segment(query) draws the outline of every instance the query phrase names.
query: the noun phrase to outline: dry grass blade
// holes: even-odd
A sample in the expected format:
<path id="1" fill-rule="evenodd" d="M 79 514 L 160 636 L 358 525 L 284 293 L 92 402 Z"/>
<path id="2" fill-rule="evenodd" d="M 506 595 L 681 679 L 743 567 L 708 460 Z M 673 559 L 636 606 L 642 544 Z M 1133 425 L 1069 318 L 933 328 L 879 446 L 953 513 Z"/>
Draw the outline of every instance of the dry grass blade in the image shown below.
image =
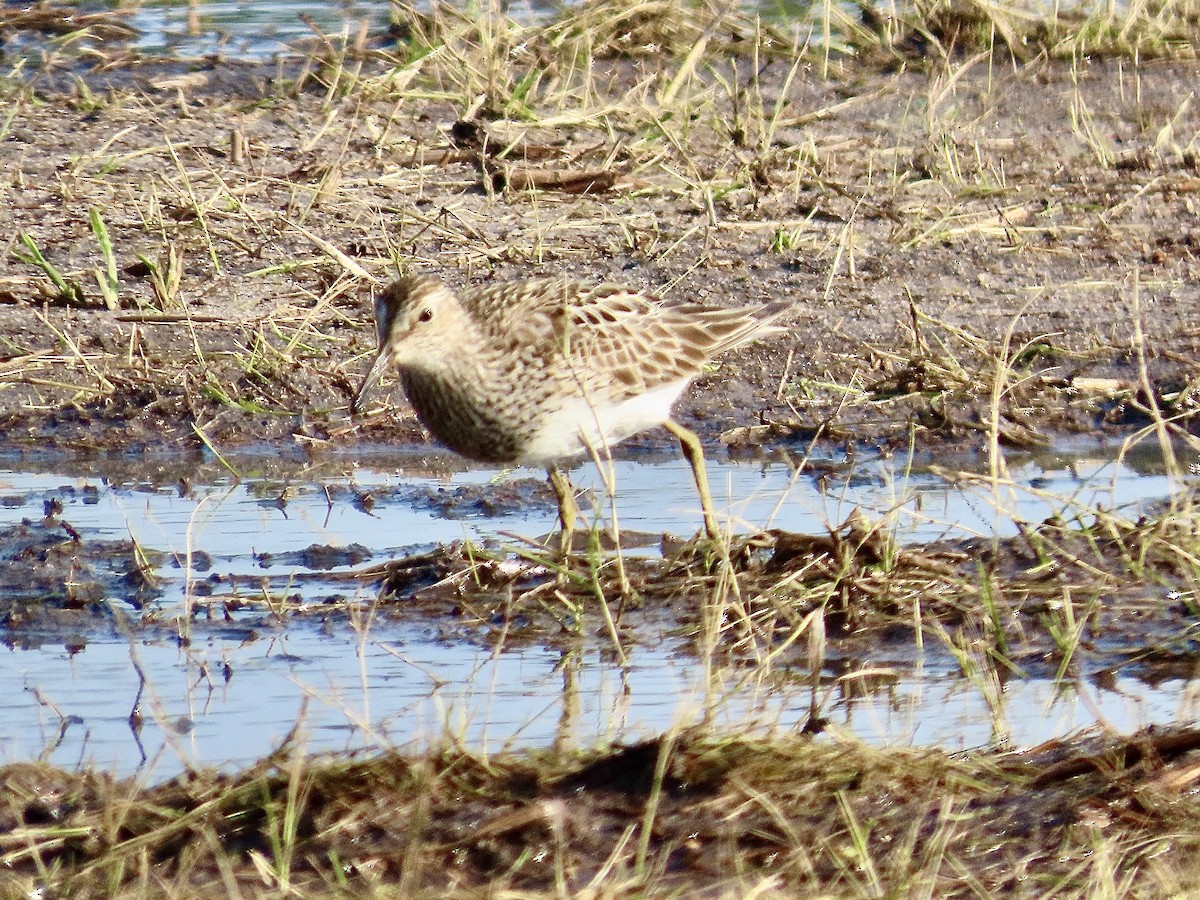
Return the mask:
<path id="1" fill-rule="evenodd" d="M 1182 836 L 1198 813 L 1170 785 L 1191 768 L 1186 751 L 1197 746 L 1194 731 L 1091 741 L 1092 746 L 1047 745 L 1022 754 L 994 754 L 967 761 L 921 750 L 877 750 L 854 744 L 824 746 L 796 739 L 764 744 L 748 740 L 710 741 L 688 736 L 570 759 L 495 756 L 486 760 L 459 751 L 361 761 L 287 761 L 229 780 L 200 775 L 178 784 L 145 789 L 28 765 L 0 768 L 5 798 L 0 821 L 31 819 L 4 860 L 13 878 L 77 892 L 154 876 L 162 888 L 213 889 L 232 879 L 260 878 L 307 893 L 333 882 L 353 890 L 403 884 L 408 896 L 432 894 L 465 875 L 485 881 L 499 873 L 526 897 L 550 897 L 584 886 L 600 891 L 638 883 L 640 896 L 667 897 L 705 885 L 733 888 L 749 876 L 785 891 L 849 897 L 869 880 L 879 888 L 926 892 L 961 879 L 971 848 L 1024 821 L 1002 845 L 1027 873 L 1073 881 L 1138 873 L 1144 888 L 1186 876 L 1195 841 Z M 1106 846 L 1132 848 L 1114 871 L 1093 863 L 1095 835 L 1077 823 L 1108 818 Z M 631 859 L 633 838 L 619 809 L 632 803 L 653 816 L 653 835 Z M 549 887 L 520 861 L 522 849 L 533 846 L 561 856 Z M 1002 897 L 1008 875 L 998 867 L 970 868 L 977 895 Z M 597 829 L 625 836 L 607 844 L 600 870 L 584 864 Z M 175 874 L 152 861 L 184 846 L 188 860 Z M 443 861 L 449 847 L 467 851 L 450 872 Z M 1120 816 L 1121 805 L 1141 797 L 1139 817 Z M 60 816 L 58 824 L 35 824 L 38 810 Z M 485 827 L 462 829 L 464 813 Z M 1040 784 L 1044 797 L 1029 796 L 1031 784 Z"/>
<path id="2" fill-rule="evenodd" d="M 382 540 L 370 549 L 312 546 L 291 571 L 260 553 L 235 580 L 217 566 L 202 578 L 199 522 L 174 556 L 137 540 L 100 545 L 58 493 L 40 510 L 10 505 L 2 616 L 13 658 L 66 659 L 76 678 L 102 650 L 74 645 L 127 606 L 189 666 L 217 639 L 313 622 L 335 637 L 351 628 L 365 685 L 370 621 L 425 629 L 417 640 L 519 670 L 521 692 L 532 682 L 520 651 L 548 660 L 557 720 L 537 751 L 471 753 L 474 725 L 431 729 L 447 749 L 329 759 L 304 759 L 296 732 L 263 764 L 230 776 L 200 772 L 154 787 L 28 765 L 0 767 L 0 863 L 18 895 L 147 894 L 646 896 L 1005 896 L 1032 890 L 1072 896 L 1183 895 L 1197 882 L 1196 735 L 1156 728 L 1130 737 L 1074 735 L 1024 754 L 866 747 L 849 735 L 869 711 L 889 720 L 918 701 L 980 707 L 976 744 L 1016 739 L 1019 688 L 1041 686 L 1097 721 L 1134 705 L 1132 683 L 1156 701 L 1176 690 L 1187 716 L 1200 605 L 1200 544 L 1193 476 L 1200 393 L 1195 217 L 1200 111 L 1191 94 L 1196 47 L 1196 0 L 1058 7 L 1019 3 L 814 4 L 777 27 L 729 1 L 601 0 L 531 17 L 515 7 L 396 6 L 388 35 L 313 25 L 309 53 L 262 65 L 217 59 L 200 66 L 127 59 L 103 19 L 59 5 L 0 12 L 9 52 L 1 85 L 0 253 L 16 262 L 0 279 L 0 448 L 17 469 L 52 449 L 105 473 L 145 454 L 136 496 L 188 508 L 230 466 L 271 541 L 311 518 L 337 535 L 340 499 Z M 797 466 L 779 515 L 796 515 L 806 487 L 831 524 L 814 536 L 739 522 L 740 485 L 710 543 L 680 544 L 599 521 L 566 564 L 526 535 L 515 550 L 494 535 L 492 485 L 457 496 L 446 465 L 387 464 L 387 484 L 429 483 L 420 495 L 328 484 L 315 513 L 287 491 L 324 478 L 361 445 L 411 445 L 426 438 L 408 414 L 348 422 L 346 407 L 376 343 L 365 286 L 417 268 L 470 285 L 558 275 L 621 283 L 721 307 L 791 302 L 790 332 L 744 349 L 683 399 L 678 413 L 764 467 Z M 579 721 L 599 710 L 621 737 L 655 653 L 668 655 L 697 689 L 650 739 L 575 751 Z M 397 550 L 429 536 L 388 517 L 419 502 L 430 516 L 462 514 L 471 539 L 448 547 Z M 475 689 L 404 649 L 378 644 L 386 666 L 420 668 L 433 702 Z M 244 445 L 305 461 L 266 495 Z M 54 743 L 72 717 L 27 666 L 30 690 Z M 1175 494 L 1135 509 L 1091 488 L 1119 467 L 1118 485 Z M 1114 456 L 1052 453 L 1062 436 L 1129 439 Z M 982 507 L 996 530 L 965 534 L 963 506 L 937 507 L 943 495 Z M 386 731 L 365 704 L 344 718 L 373 747 Z M 188 619 L 169 623 L 158 596 L 179 582 Z M 879 499 L 871 513 L 849 514 L 861 488 Z M 514 516 L 549 501 L 518 489 Z M 161 448 L 185 461 L 164 476 Z"/>

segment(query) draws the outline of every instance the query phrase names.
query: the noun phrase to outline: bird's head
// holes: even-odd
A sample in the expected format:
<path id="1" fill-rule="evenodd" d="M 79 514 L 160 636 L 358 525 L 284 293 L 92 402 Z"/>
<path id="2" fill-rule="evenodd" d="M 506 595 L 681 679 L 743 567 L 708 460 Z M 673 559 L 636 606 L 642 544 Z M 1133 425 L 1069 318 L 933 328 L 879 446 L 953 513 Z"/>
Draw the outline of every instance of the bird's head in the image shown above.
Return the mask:
<path id="1" fill-rule="evenodd" d="M 436 276 L 421 275 L 404 277 L 390 284 L 376 296 L 374 306 L 378 351 L 374 363 L 355 395 L 351 408 L 352 413 L 358 411 L 364 397 L 387 369 L 406 370 L 424 370 L 438 373 L 446 370 L 460 353 L 463 340 L 471 327 L 469 317 L 456 296 Z"/>

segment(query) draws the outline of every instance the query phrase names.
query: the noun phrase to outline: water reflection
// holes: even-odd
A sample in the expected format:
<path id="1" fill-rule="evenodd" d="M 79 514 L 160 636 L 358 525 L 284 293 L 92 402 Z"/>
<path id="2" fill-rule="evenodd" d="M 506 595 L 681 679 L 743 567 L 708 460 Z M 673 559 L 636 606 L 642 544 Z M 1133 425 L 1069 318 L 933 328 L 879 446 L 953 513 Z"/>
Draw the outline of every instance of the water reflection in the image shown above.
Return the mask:
<path id="1" fill-rule="evenodd" d="M 322 0 L 291 0 L 287 3 L 271 2 L 244 3 L 231 0 L 204 0 L 200 2 L 162 2 L 140 4 L 129 21 L 141 32 L 133 48 L 151 55 L 170 55 L 185 59 L 218 55 L 228 59 L 262 61 L 294 50 L 297 42 L 313 39 L 317 34 L 345 34 L 352 42 L 360 30 L 381 32 L 389 22 L 390 4 L 376 0 L 341 0 L 337 2 Z"/>
<path id="2" fill-rule="evenodd" d="M 622 668 L 603 640 L 581 639 L 567 651 L 524 645 L 492 649 L 429 622 L 371 616 L 374 586 L 344 577 L 366 560 L 384 561 L 445 540 L 497 541 L 502 532 L 536 536 L 553 528 L 555 512 L 538 473 L 469 469 L 448 455 L 391 453 L 375 458 L 333 456 L 313 462 L 252 455 L 231 460 L 242 479 L 192 459 L 11 460 L 0 476 L 0 528 L 32 527 L 50 510 L 88 541 L 134 542 L 154 565 L 162 596 L 141 611 L 116 598 L 103 603 L 105 618 L 65 616 L 31 629 L 9 619 L 0 669 L 0 762 L 41 757 L 68 767 L 87 762 L 125 774 L 140 770 L 162 778 L 192 764 L 246 764 L 268 753 L 291 734 L 310 751 L 426 745 L 449 739 L 492 751 L 511 746 L 579 745 L 652 736 L 683 719 L 736 730 L 801 729 L 815 719 L 868 740 L 962 748 L 1008 741 L 1023 747 L 1099 721 L 1124 730 L 1194 717 L 1198 683 L 1190 670 L 1151 684 L 1133 667 L 1081 674 L 1056 686 L 1051 678 L 967 679 L 951 655 L 928 641 L 922 653 L 910 639 L 829 654 L 816 677 L 802 666 L 750 669 L 732 664 L 705 672 L 681 635 L 639 633 Z M 786 459 L 740 461 L 715 458 L 709 467 L 720 512 L 742 525 L 822 533 L 854 511 L 885 522 L 901 541 L 1014 531 L 1013 516 L 1035 522 L 1053 514 L 1075 516 L 1094 505 L 1139 507 L 1175 488 L 1153 450 L 1116 461 L 1101 447 L 1009 456 L 1001 488 L 970 473 L 974 459 L 820 459 L 801 471 Z M 619 519 L 626 530 L 691 534 L 701 525 L 689 468 L 675 456 L 632 453 L 616 463 Z M 211 618 L 181 640 L 172 616 L 215 573 L 241 591 L 293 596 L 318 609 L 331 596 L 363 600 L 357 611 L 298 624 L 261 603 L 230 612 L 217 603 Z M 526 503 L 506 504 L 427 503 L 441 492 L 512 495 L 515 480 Z M 574 479 L 603 496 L 592 466 L 581 466 Z M 134 615 L 150 623 L 130 629 Z"/>
<path id="3" fill-rule="evenodd" d="M 141 770 L 153 778 L 168 777 L 190 764 L 244 766 L 268 754 L 294 732 L 296 746 L 315 752 L 390 747 L 418 749 L 450 741 L 483 750 L 544 746 L 587 746 L 652 737 L 675 723 L 699 723 L 742 733 L 800 730 L 816 715 L 831 732 L 846 731 L 866 741 L 961 749 L 1006 742 L 1028 747 L 1098 722 L 1123 732 L 1147 725 L 1195 721 L 1200 681 L 1179 679 L 1151 686 L 1131 675 L 1110 676 L 1103 684 L 1080 678 L 1055 686 L 1045 679 L 1011 679 L 990 699 L 964 678 L 951 661 L 932 651 L 915 659 L 875 659 L 870 678 L 822 678 L 819 709 L 811 708 L 806 677 L 745 680 L 742 669 L 719 670 L 705 683 L 694 660 L 670 645 L 632 648 L 627 668 L 615 667 L 599 648 L 562 653 L 527 647 L 496 654 L 466 646 L 452 646 L 396 632 L 358 638 L 299 629 L 246 642 L 209 635 L 202 645 L 184 650 L 166 641 L 92 641 L 81 655 L 50 647 L 5 653 L 0 670 L 9 689 L 0 698 L 0 761 L 41 758 L 69 768 L 87 763 L 126 775 Z M 140 687 L 131 658 L 147 672 L 140 729 L 132 729 L 129 718 Z"/>

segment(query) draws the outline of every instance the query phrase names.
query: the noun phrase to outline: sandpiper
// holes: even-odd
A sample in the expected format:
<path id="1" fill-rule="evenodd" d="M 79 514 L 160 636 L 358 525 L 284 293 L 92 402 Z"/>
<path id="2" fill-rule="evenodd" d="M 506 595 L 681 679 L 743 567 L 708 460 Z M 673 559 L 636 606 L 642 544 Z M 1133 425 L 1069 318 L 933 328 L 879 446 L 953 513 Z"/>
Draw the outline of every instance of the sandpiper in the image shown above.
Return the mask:
<path id="1" fill-rule="evenodd" d="M 420 421 L 445 446 L 464 457 L 497 464 L 545 466 L 557 497 L 564 549 L 568 547 L 578 512 L 572 487 L 558 464 L 614 445 L 633 434 L 661 424 L 678 438 L 697 482 L 707 535 L 715 541 L 720 537 L 697 435 L 671 419 L 671 405 L 712 356 L 781 329 L 775 323 L 792 305 L 780 301 L 737 310 L 668 300 L 615 285 L 553 279 L 502 283 L 457 294 L 436 277 L 416 274 L 392 282 L 374 301 L 379 354 L 351 403 L 357 413 L 367 392 L 387 369 L 395 369 Z"/>

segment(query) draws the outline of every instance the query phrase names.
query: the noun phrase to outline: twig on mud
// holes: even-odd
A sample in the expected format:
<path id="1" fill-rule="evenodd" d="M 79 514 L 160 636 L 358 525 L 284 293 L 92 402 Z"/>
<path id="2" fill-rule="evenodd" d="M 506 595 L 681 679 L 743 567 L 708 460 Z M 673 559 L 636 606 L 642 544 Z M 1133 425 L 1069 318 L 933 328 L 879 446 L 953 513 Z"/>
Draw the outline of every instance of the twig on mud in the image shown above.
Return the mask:
<path id="1" fill-rule="evenodd" d="M 101 387 L 107 394 L 115 390 L 114 384 L 102 373 L 98 370 L 82 352 L 74 340 L 63 331 L 52 324 L 43 312 L 35 311 L 36 316 L 55 336 L 59 340 L 66 344 L 70 350 L 74 359 L 78 360 L 89 374 L 96 378 Z"/>
<path id="2" fill-rule="evenodd" d="M 352 274 L 374 284 L 379 284 L 380 280 L 373 276 L 347 255 L 327 241 L 313 233 L 301 225 L 293 221 L 285 220 L 287 224 L 298 231 L 316 247 Z"/>

